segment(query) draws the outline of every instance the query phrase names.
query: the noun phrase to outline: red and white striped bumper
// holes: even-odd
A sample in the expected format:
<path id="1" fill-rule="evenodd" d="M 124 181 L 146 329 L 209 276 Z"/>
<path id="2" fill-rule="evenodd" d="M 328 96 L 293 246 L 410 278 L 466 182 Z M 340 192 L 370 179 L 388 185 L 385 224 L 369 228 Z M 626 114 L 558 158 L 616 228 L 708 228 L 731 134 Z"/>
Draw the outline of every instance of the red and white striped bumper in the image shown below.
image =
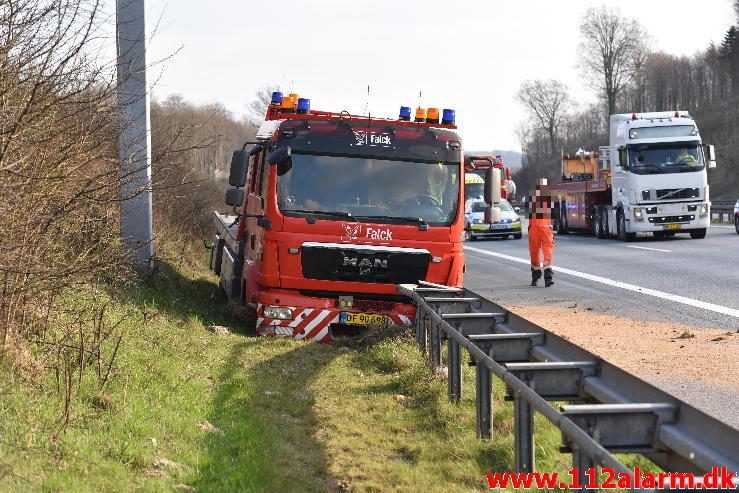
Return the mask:
<path id="1" fill-rule="evenodd" d="M 310 339 L 327 342 L 332 340 L 330 333 L 330 325 L 339 323 L 341 309 L 326 309 L 295 307 L 290 307 L 293 316 L 292 320 L 281 320 L 268 318 L 263 316 L 264 304 L 258 304 L 257 313 L 257 333 L 261 335 L 285 337 L 292 337 L 299 340 Z M 394 312 L 385 313 L 396 326 L 409 326 L 413 324 L 412 316 Z"/>

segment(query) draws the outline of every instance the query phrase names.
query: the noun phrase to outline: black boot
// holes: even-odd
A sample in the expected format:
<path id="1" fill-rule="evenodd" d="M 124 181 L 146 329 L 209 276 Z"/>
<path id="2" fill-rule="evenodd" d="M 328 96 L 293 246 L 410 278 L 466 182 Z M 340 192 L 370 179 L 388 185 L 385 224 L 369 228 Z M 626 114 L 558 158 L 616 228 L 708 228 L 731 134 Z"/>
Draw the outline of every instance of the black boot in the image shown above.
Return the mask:
<path id="1" fill-rule="evenodd" d="M 553 285 L 554 284 L 553 277 L 553 272 L 551 268 L 548 268 L 544 270 L 545 287 L 549 287 Z"/>
<path id="2" fill-rule="evenodd" d="M 531 271 L 532 277 L 531 286 L 537 286 L 537 284 L 538 280 L 542 277 L 542 273 L 540 269 L 538 269 L 531 267 Z"/>

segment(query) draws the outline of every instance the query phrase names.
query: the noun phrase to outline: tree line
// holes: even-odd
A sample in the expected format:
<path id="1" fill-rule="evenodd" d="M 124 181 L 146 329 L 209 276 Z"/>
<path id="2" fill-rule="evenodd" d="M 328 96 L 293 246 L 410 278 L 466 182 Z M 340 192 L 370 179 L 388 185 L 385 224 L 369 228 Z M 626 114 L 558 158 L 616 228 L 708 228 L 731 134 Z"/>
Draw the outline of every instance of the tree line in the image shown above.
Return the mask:
<path id="1" fill-rule="evenodd" d="M 561 153 L 574 153 L 577 149 L 594 150 L 608 142 L 608 115 L 615 113 L 686 110 L 697 120 L 703 141 L 716 145 L 718 168 L 708 171 L 712 198 L 735 198 L 739 189 L 739 54 L 737 31 L 739 24 L 739 0 L 733 0 L 737 21 L 725 33 L 720 44 L 711 44 L 694 56 L 678 56 L 650 50 L 648 32 L 637 20 L 623 15 L 619 10 L 602 6 L 586 10 L 580 23 L 581 41 L 578 52 L 578 73 L 593 91 L 596 102 L 577 106 L 564 82 L 556 80 L 536 80 L 523 82 L 516 96 L 529 115 L 529 120 L 519 125 L 517 130 L 523 153 L 523 166 L 515 178 L 522 190 L 532 190 L 538 178 L 559 179 Z"/>
<path id="2" fill-rule="evenodd" d="M 121 169 L 116 144 L 120 129 L 115 60 L 100 60 L 99 49 L 111 30 L 99 0 L 0 0 L 0 373 L 9 368 L 26 380 L 40 385 L 50 373 L 55 376 L 57 389 L 65 396 L 61 429 L 65 426 L 82 372 L 96 372 L 101 389 L 105 386 L 122 340 L 121 324 L 108 316 L 108 306 L 139 282 L 119 239 L 119 212 Z M 228 112 L 222 105 L 195 105 L 175 96 L 152 104 L 152 187 L 154 191 L 155 250 L 160 262 L 177 261 L 187 256 L 199 259 L 208 226 L 208 211 L 223 205 L 223 194 L 231 152 L 256 133 L 253 124 Z"/>

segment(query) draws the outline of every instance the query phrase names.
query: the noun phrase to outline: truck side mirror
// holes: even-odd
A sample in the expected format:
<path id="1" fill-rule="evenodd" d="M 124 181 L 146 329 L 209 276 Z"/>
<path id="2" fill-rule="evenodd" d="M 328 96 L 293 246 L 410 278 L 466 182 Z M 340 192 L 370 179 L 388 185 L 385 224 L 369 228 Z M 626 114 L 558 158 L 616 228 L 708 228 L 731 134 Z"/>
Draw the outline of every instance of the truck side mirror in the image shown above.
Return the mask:
<path id="1" fill-rule="evenodd" d="M 705 147 L 707 158 L 708 164 L 708 168 L 716 168 L 716 161 L 715 150 L 714 145 L 706 145 Z"/>
<path id="2" fill-rule="evenodd" d="M 261 227 L 269 231 L 272 227 L 272 222 L 271 220 L 267 218 L 262 216 L 263 217 L 258 217 L 256 221 L 257 226 Z"/>
<path id="3" fill-rule="evenodd" d="M 291 149 L 288 145 L 278 148 L 268 156 L 268 163 L 271 165 L 277 165 L 277 172 L 278 176 L 282 176 L 290 170 L 292 166 L 291 157 Z"/>
<path id="4" fill-rule="evenodd" d="M 231 188 L 226 191 L 226 201 L 225 199 L 227 205 L 235 207 L 239 207 L 243 205 L 244 199 L 244 190 L 240 188 Z"/>
<path id="5" fill-rule="evenodd" d="M 484 199 L 487 205 L 499 204 L 501 197 L 501 169 L 492 167 L 485 170 L 485 174 L 484 195 Z"/>
<path id="6" fill-rule="evenodd" d="M 229 184 L 234 187 L 242 187 L 246 184 L 247 168 L 249 157 L 248 153 L 243 150 L 238 150 L 233 153 L 230 169 L 229 178 Z"/>
<path id="7" fill-rule="evenodd" d="M 624 169 L 626 169 L 628 164 L 627 153 L 626 147 L 622 147 L 618 149 L 618 153 L 617 155 L 618 159 L 617 166 L 619 166 Z"/>

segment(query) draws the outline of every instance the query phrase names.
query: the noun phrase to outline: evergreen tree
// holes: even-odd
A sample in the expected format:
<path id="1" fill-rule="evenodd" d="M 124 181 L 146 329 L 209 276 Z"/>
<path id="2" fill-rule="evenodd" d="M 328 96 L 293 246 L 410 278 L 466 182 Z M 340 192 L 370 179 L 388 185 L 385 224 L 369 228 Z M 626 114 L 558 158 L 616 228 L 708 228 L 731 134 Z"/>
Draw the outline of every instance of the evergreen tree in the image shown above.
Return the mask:
<path id="1" fill-rule="evenodd" d="M 720 51 L 721 54 L 727 57 L 731 57 L 736 51 L 737 47 L 737 26 L 731 26 L 727 31 L 721 44 Z"/>

